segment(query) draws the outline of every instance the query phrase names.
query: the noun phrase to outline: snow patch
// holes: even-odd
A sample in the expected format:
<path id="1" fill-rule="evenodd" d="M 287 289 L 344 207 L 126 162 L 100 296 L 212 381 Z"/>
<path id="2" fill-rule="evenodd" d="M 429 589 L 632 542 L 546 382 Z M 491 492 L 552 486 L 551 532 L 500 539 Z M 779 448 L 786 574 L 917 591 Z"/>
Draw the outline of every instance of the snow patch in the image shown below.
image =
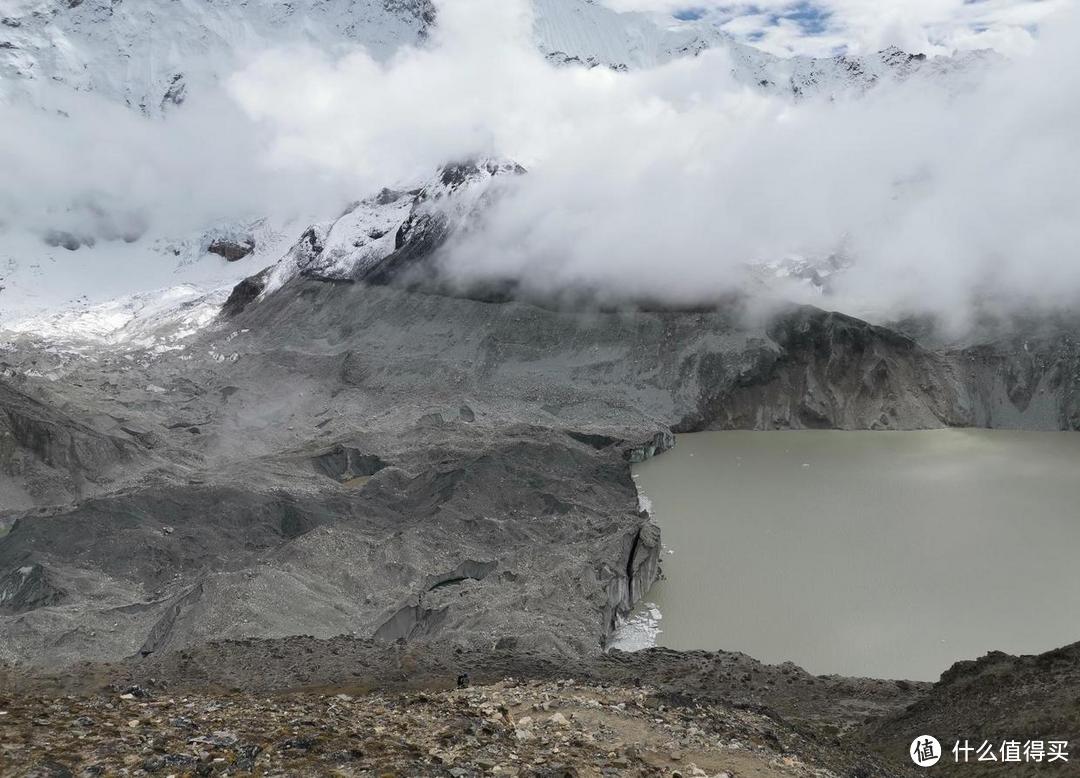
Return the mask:
<path id="1" fill-rule="evenodd" d="M 653 511 L 653 502 L 644 492 L 641 487 L 638 473 L 632 473 L 631 477 L 637 493 L 638 503 L 638 508 L 639 512 L 643 512 L 651 516 Z"/>
<path id="2" fill-rule="evenodd" d="M 495 179 L 525 173 L 516 163 L 494 157 L 443 165 L 431 179 L 413 186 L 382 190 L 377 194 L 352 204 L 337 220 L 319 222 L 311 225 L 270 272 L 260 297 L 269 295 L 293 278 L 301 275 L 328 281 L 360 281 L 373 275 L 383 262 L 410 241 L 420 242 L 429 237 L 438 242 L 437 233 L 447 236 L 469 230 L 488 203 Z"/>
<path id="3" fill-rule="evenodd" d="M 77 351 L 82 347 L 108 345 L 151 349 L 157 353 L 184 348 L 180 341 L 192 336 L 213 321 L 232 287 L 225 287 L 207 292 L 193 285 L 180 286 L 129 295 L 101 304 L 30 317 L 9 323 L 3 329 L 10 335 L 28 334 L 36 336 L 54 344 L 64 344 Z"/>

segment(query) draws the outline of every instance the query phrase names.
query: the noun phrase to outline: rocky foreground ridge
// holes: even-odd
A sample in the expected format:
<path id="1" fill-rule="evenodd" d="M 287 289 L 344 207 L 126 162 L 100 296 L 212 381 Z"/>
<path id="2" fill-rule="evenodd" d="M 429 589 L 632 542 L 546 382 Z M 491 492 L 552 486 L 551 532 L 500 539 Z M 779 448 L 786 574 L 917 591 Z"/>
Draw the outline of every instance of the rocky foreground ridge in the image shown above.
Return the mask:
<path id="1" fill-rule="evenodd" d="M 55 674 L 0 671 L 0 775 L 358 775 L 521 776 L 581 775 L 897 777 L 923 774 L 907 761 L 911 741 L 931 731 L 977 742 L 1032 738 L 1068 741 L 1076 729 L 1075 692 L 1080 676 L 1080 643 L 1037 657 L 1011 657 L 998 653 L 953 667 L 937 684 L 811 676 L 792 664 L 767 667 L 740 653 L 655 650 L 566 659 L 511 649 L 480 650 L 438 645 L 387 644 L 342 637 L 324 641 L 308 637 L 265 641 L 231 641 L 121 663 L 83 663 Z M 952 763 L 945 759 L 935 771 L 945 775 L 1075 775 L 1075 761 L 1024 764 Z"/>
<path id="2" fill-rule="evenodd" d="M 712 705 L 671 702 L 649 688 L 600 687 L 567 680 L 523 682 L 510 679 L 489 686 L 415 692 L 294 692 L 283 695 L 176 693 L 133 686 L 94 696 L 42 700 L 20 697 L 0 698 L 5 710 L 0 719 L 4 758 L 34 766 L 38 774 L 224 774 L 249 771 L 267 775 L 325 774 L 350 775 L 569 775 L 792 776 L 827 776 L 835 773 L 806 764 L 789 746 L 813 747 L 793 732 L 777 733 L 775 721 L 761 713 Z"/>

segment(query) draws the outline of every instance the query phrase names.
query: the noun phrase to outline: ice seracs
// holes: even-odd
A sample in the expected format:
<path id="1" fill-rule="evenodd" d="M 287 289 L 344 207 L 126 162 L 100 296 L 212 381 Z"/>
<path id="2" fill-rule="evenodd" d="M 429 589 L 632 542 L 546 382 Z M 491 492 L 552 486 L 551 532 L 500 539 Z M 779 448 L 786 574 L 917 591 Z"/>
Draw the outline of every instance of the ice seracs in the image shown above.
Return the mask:
<path id="1" fill-rule="evenodd" d="M 33 316 L 10 323 L 4 329 L 8 337 L 23 335 L 39 337 L 50 343 L 75 350 L 102 345 L 151 350 L 159 352 L 184 348 L 182 341 L 194 334 L 212 321 L 230 292 L 231 285 L 208 291 L 193 284 L 182 284 L 171 288 L 154 290 L 125 296 L 99 304 L 73 307 L 60 311 Z"/>

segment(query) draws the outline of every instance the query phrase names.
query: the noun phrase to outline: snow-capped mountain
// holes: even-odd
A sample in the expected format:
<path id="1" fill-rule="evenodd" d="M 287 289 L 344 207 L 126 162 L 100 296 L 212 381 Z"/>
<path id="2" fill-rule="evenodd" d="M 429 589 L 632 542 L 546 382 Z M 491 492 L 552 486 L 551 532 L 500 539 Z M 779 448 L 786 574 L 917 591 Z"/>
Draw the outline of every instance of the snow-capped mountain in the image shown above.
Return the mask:
<path id="1" fill-rule="evenodd" d="M 439 21 L 433 0 L 271 0 L 233 3 L 220 0 L 146 0 L 136 3 L 113 0 L 12 0 L 0 21 L 0 102 L 22 99 L 41 106 L 62 108 L 64 90 L 101 95 L 153 116 L 181 105 L 193 92 L 237 69 L 251 53 L 274 46 L 308 42 L 329 51 L 344 44 L 361 45 L 378 60 L 385 60 L 403 45 L 420 45 Z M 734 77 L 747 84 L 777 93 L 837 95 L 864 91 L 883 80 L 926 73 L 938 78 L 964 72 L 987 54 L 976 53 L 957 58 L 927 58 L 891 48 L 865 58 L 841 56 L 827 59 L 800 57 L 785 60 L 739 43 L 705 21 L 681 21 L 655 14 L 615 12 L 595 0 L 533 0 L 535 44 L 552 63 L 608 67 L 619 70 L 649 67 L 719 47 L 730 52 Z"/>
<path id="2" fill-rule="evenodd" d="M 120 0 L 13 0 L 0 19 L 0 100 L 25 99 L 51 108 L 59 97 L 56 87 L 103 96 L 153 116 L 183 103 L 190 91 L 227 75 L 241 65 L 245 55 L 270 46 L 307 42 L 327 49 L 349 42 L 361 44 L 376 58 L 385 59 L 405 43 L 416 43 L 424 37 L 436 14 L 430 0 L 324 0 L 231 2 L 227 0 L 145 0 L 125 3 Z"/>
<path id="3" fill-rule="evenodd" d="M 333 283 L 392 284 L 489 299 L 499 298 L 517 288 L 514 279 L 486 278 L 479 287 L 451 275 L 439 261 L 439 249 L 467 231 L 482 227 L 485 212 L 499 195 L 501 186 L 528 172 L 520 165 L 505 159 L 477 159 L 442 166 L 432 178 L 411 188 L 385 189 L 348 207 L 338 218 L 312 224 L 279 262 L 239 284 L 225 305 L 225 313 L 231 316 L 272 294 L 298 276 Z M 818 256 L 789 255 L 747 263 L 746 278 L 759 289 L 813 296 L 830 295 L 833 280 L 854 264 L 852 259 L 843 250 Z M 143 323 L 140 330 L 154 329 Z"/>
<path id="4" fill-rule="evenodd" d="M 919 75 L 937 79 L 959 78 L 973 70 L 979 63 L 997 56 L 989 52 L 972 52 L 956 57 L 928 57 L 891 47 L 866 57 L 840 56 L 829 58 L 794 57 L 787 60 L 738 42 L 708 22 L 682 21 L 653 14 L 616 12 L 593 0 L 533 0 L 537 46 L 551 62 L 591 67 L 603 66 L 621 70 L 651 67 L 720 47 L 731 57 L 733 77 L 741 83 L 775 94 L 836 97 L 848 94 L 859 94 L 887 80 L 904 80 Z"/>
<path id="5" fill-rule="evenodd" d="M 456 231 L 468 228 L 482 213 L 500 180 L 526 173 L 522 167 L 511 161 L 495 159 L 479 159 L 445 165 L 428 181 L 415 188 L 382 190 L 377 194 L 353 204 L 337 218 L 311 225 L 279 262 L 241 284 L 226 304 L 227 313 L 236 313 L 253 301 L 272 293 L 298 275 L 333 282 L 365 282 L 382 284 L 406 280 Z"/>

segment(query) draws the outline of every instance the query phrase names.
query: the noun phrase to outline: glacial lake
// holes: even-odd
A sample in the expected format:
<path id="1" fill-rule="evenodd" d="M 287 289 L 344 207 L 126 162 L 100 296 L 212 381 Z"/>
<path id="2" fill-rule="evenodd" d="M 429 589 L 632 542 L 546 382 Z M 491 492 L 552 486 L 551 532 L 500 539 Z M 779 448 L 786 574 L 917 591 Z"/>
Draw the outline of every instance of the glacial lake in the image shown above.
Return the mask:
<path id="1" fill-rule="evenodd" d="M 673 648 L 741 651 L 770 664 L 790 660 L 813 673 L 932 681 L 957 660 L 976 658 L 991 650 L 1034 654 L 1080 640 L 1080 433 L 939 430 L 913 432 L 712 432 L 678 436 L 675 449 L 635 467 L 635 479 L 663 534 L 662 579 L 645 597 L 661 614 L 656 644 Z"/>

